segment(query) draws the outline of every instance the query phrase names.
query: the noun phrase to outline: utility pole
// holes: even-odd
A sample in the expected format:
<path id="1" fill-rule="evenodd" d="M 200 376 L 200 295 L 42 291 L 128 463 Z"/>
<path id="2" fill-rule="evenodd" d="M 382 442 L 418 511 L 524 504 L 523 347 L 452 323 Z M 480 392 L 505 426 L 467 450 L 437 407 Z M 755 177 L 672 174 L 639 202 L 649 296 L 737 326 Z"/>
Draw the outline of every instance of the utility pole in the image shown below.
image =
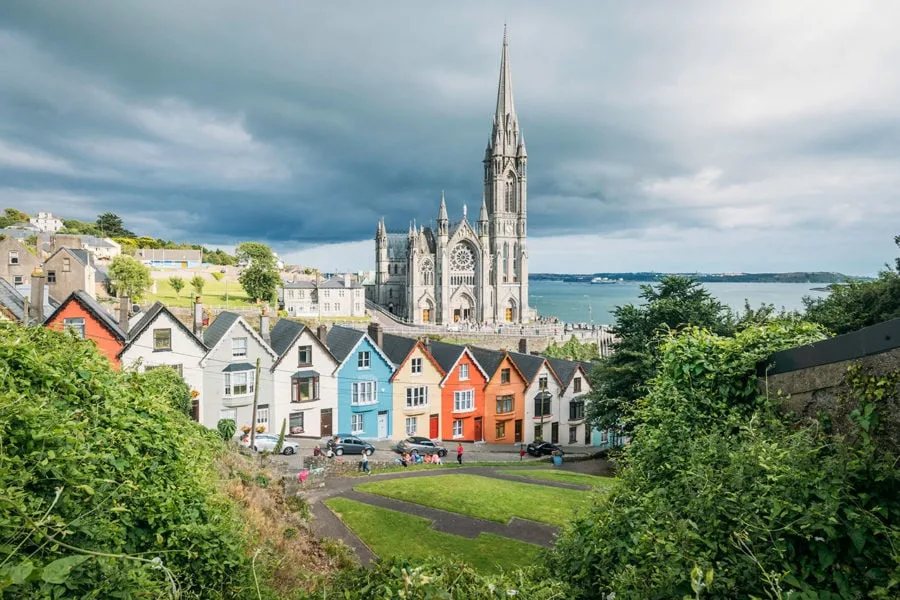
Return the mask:
<path id="1" fill-rule="evenodd" d="M 260 383 L 259 379 L 260 375 L 260 358 L 257 356 L 256 363 L 254 386 L 254 395 L 252 409 L 251 423 L 250 442 L 249 446 L 252 451 L 255 444 L 256 425 L 257 407 Z"/>

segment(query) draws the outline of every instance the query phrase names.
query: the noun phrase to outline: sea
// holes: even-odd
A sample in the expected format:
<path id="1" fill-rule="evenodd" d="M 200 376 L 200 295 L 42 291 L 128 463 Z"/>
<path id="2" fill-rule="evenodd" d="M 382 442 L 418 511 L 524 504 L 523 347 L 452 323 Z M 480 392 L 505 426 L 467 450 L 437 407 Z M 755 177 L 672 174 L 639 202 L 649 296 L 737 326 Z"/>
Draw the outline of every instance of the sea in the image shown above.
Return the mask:
<path id="1" fill-rule="evenodd" d="M 539 280 L 532 280 L 529 284 L 529 304 L 536 308 L 540 316 L 559 318 L 562 322 L 575 323 L 612 324 L 613 312 L 616 306 L 642 302 L 639 297 L 641 282 L 620 282 L 612 284 L 597 284 Z M 719 301 L 737 310 L 742 310 L 747 300 L 754 309 L 763 304 L 771 304 L 789 310 L 803 309 L 803 296 L 820 297 L 827 295 L 828 291 L 816 291 L 814 287 L 824 287 L 824 284 L 790 283 L 735 283 L 715 282 L 701 284 Z"/>

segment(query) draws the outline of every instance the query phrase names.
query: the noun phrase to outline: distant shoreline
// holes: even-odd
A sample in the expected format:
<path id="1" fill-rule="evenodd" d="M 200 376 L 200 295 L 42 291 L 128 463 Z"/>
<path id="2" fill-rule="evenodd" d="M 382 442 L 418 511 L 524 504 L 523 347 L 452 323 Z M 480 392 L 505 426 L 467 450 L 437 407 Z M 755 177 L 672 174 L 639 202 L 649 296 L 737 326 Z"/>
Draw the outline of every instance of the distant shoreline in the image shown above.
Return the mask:
<path id="1" fill-rule="evenodd" d="M 793 283 L 824 284 L 845 283 L 849 281 L 867 281 L 873 278 L 853 276 L 832 272 L 799 272 L 777 273 L 730 273 L 724 274 L 633 272 L 616 273 L 571 274 L 551 273 L 533 273 L 529 275 L 529 280 L 536 281 L 559 281 L 590 284 L 592 279 L 598 278 L 613 280 L 617 283 L 653 283 L 668 275 L 679 275 L 693 278 L 703 283 Z M 614 282 L 603 282 L 610 285 Z"/>

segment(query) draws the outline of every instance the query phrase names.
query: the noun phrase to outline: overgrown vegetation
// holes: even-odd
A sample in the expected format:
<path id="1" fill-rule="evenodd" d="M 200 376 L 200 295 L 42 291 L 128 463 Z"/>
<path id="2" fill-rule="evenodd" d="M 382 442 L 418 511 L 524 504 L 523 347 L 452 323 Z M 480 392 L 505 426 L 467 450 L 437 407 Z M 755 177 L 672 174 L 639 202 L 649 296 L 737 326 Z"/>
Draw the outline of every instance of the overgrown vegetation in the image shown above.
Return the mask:
<path id="1" fill-rule="evenodd" d="M 543 353 L 543 355 L 550 358 L 556 358 L 589 362 L 600 357 L 600 350 L 598 344 L 593 342 L 585 342 L 579 341 L 574 335 L 568 340 L 564 344 L 558 345 L 554 341 Z"/>
<path id="2" fill-rule="evenodd" d="M 277 302 L 277 287 L 280 282 L 276 259 L 272 251 L 267 245 L 256 242 L 246 242 L 239 245 L 236 249 L 236 255 L 239 261 L 243 261 L 247 263 L 239 277 L 241 285 L 251 300 L 259 300 L 265 302 Z"/>

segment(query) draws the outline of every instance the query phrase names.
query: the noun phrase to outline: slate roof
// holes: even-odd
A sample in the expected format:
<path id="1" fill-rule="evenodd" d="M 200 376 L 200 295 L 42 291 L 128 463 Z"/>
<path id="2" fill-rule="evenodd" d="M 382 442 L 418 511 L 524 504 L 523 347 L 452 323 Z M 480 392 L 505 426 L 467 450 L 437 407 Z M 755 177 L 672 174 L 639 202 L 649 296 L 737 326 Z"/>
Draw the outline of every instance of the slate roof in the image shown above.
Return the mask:
<path id="1" fill-rule="evenodd" d="M 163 312 L 167 313 L 170 317 L 188 336 L 192 340 L 203 350 L 208 350 L 205 344 L 161 302 L 157 301 L 145 312 L 141 316 L 130 328 L 128 334 L 129 338 L 129 342 L 122 350 L 119 354 L 123 354 L 150 325 Z"/>
<path id="2" fill-rule="evenodd" d="M 406 260 L 407 256 L 408 237 L 408 233 L 386 233 L 387 243 L 387 254 L 389 260 Z"/>
<path id="3" fill-rule="evenodd" d="M 83 265 L 86 266 L 91 266 L 91 254 L 88 250 L 82 249 L 65 248 Z"/>
<path id="4" fill-rule="evenodd" d="M 322 282 L 319 287 L 323 289 L 345 289 L 362 288 L 361 284 L 356 281 L 351 280 L 346 286 L 343 277 L 334 277 Z"/>
<path id="5" fill-rule="evenodd" d="M 222 372 L 237 372 L 255 370 L 255 365 L 251 363 L 243 362 L 245 363 L 232 363 L 228 365 L 224 368 Z"/>
<path id="6" fill-rule="evenodd" d="M 303 330 L 306 327 L 301 323 L 288 319 L 282 317 L 270 331 L 270 346 L 276 353 L 280 357 L 289 350 L 290 346 Z"/>
<path id="7" fill-rule="evenodd" d="M 333 326 L 327 335 L 327 345 L 330 350 L 339 363 L 341 364 L 365 334 L 363 331 L 353 329 L 339 326 Z"/>
<path id="8" fill-rule="evenodd" d="M 314 281 L 308 280 L 300 280 L 302 281 L 284 282 L 283 287 L 287 289 L 315 289 L 316 285 Z"/>
<path id="9" fill-rule="evenodd" d="M 118 338 L 120 342 L 125 343 L 128 337 L 124 331 L 120 328 L 116 319 L 111 315 L 92 297 L 85 290 L 76 290 L 69 295 L 46 320 L 45 322 L 49 322 L 72 301 L 78 302 L 87 312 Z"/>
<path id="10" fill-rule="evenodd" d="M 218 343 L 229 329 L 239 318 L 238 314 L 228 311 L 223 311 L 216 318 L 203 333 L 203 343 L 210 349 L 217 345 Z"/>
<path id="11" fill-rule="evenodd" d="M 105 238 L 97 237 L 98 236 L 82 235 L 81 238 L 82 244 L 93 247 L 102 248 L 115 248 L 116 244 Z"/>
<path id="12" fill-rule="evenodd" d="M 441 367 L 445 373 L 449 373 L 465 349 L 465 346 L 436 341 L 430 341 L 428 348 L 432 356 Z"/>
<path id="13" fill-rule="evenodd" d="M 139 260 L 158 261 L 202 261 L 202 251 L 191 249 L 145 249 L 137 250 L 136 256 Z"/>
<path id="14" fill-rule="evenodd" d="M 7 308 L 19 321 L 24 321 L 24 316 L 26 293 L 30 293 L 30 286 L 27 288 L 23 287 L 17 288 L 5 279 L 0 278 L 0 304 Z M 44 308 L 43 313 L 45 317 L 53 313 L 57 305 L 49 299 L 48 288 L 44 289 Z"/>
<path id="15" fill-rule="evenodd" d="M 526 379 L 529 385 L 537 375 L 539 370 L 546 360 L 545 357 L 528 354 L 523 354 L 516 352 L 508 352 L 516 366 Z"/>
<path id="16" fill-rule="evenodd" d="M 562 385 L 567 388 L 570 384 L 581 363 L 575 361 L 557 358 L 548 358 L 547 360 L 557 375 Z"/>
<path id="17" fill-rule="evenodd" d="M 395 365 L 400 365 L 410 353 L 417 343 L 416 339 L 383 333 L 383 345 L 382 350 Z"/>
<path id="18" fill-rule="evenodd" d="M 500 365 L 504 357 L 505 352 L 491 350 L 473 347 L 469 350 L 489 377 L 493 377 Z"/>

